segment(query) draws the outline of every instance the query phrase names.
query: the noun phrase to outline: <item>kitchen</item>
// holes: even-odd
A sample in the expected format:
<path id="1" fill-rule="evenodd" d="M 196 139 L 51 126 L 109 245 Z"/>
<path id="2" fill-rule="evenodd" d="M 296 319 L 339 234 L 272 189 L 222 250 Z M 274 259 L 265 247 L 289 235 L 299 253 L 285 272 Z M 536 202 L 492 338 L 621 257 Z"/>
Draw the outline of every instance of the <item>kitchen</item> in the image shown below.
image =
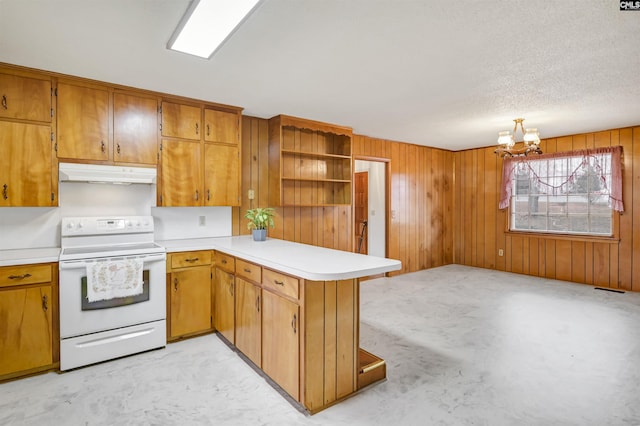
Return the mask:
<path id="1" fill-rule="evenodd" d="M 58 158 L 70 160 L 76 153 L 51 151 L 50 185 L 56 207 L 14 207 L 2 209 L 0 249 L 10 250 L 60 246 L 63 218 L 102 215 L 153 216 L 155 241 L 183 239 L 224 237 L 246 233 L 243 213 L 246 208 L 269 204 L 273 195 L 270 189 L 268 171 L 271 123 L 266 119 L 241 115 L 236 109 L 236 114 L 242 118 L 237 124 L 239 139 L 236 143 L 240 158 L 241 179 L 236 182 L 241 198 L 239 207 L 209 206 L 204 203 L 208 197 L 205 176 L 197 176 L 194 192 L 186 195 L 167 187 L 165 177 L 174 172 L 164 168 L 163 158 L 149 160 L 158 162 L 158 181 L 154 184 L 119 186 L 60 182 Z M 353 135 L 352 156 L 359 155 L 379 158 L 392 157 L 396 167 L 401 161 L 417 177 L 417 188 L 427 188 L 429 195 L 413 195 L 420 192 L 411 181 L 398 183 L 398 187 L 412 195 L 405 200 L 394 187 L 391 191 L 393 205 L 402 205 L 390 219 L 394 227 L 389 236 L 390 249 L 389 256 L 402 259 L 402 273 L 452 263 L 455 258 L 465 264 L 480 262 L 480 256 L 471 255 L 460 247 L 471 243 L 454 239 L 460 237 L 454 230 L 465 215 L 454 216 L 453 211 L 462 207 L 454 201 L 463 192 L 453 182 L 460 177 L 451 165 L 461 159 L 481 177 L 484 173 L 475 156 L 482 158 L 483 164 L 488 163 L 482 151 L 473 152 L 474 159 L 468 161 L 466 154 Z M 352 229 L 350 203 L 339 202 L 335 205 L 320 207 L 309 205 L 280 207 L 272 237 L 345 250 L 352 250 Z M 19 75 L 49 75 L 56 84 L 61 80 L 66 81 L 67 87 L 76 85 L 100 90 L 107 86 L 107 123 L 105 149 L 100 143 L 98 151 L 108 156 L 106 160 L 88 158 L 88 162 L 121 163 L 113 159 L 126 146 L 117 144 L 112 118 L 116 116 L 113 95 L 134 92 L 142 98 L 159 98 L 158 102 L 196 106 L 201 114 L 200 130 L 206 131 L 204 111 L 208 109 L 230 113 L 234 107 L 199 100 L 197 96 L 187 98 L 139 89 L 134 86 L 114 85 L 108 81 L 84 81 L 79 74 L 65 74 L 49 73 L 47 66 L 34 69 L 19 69 Z M 157 130 L 167 109 L 163 109 L 155 114 L 157 121 L 155 143 L 160 144 L 163 138 L 169 142 L 160 153 L 179 152 L 185 144 L 171 144 L 177 140 L 191 140 Z M 230 147 L 232 153 L 234 144 L 199 139 L 197 143 L 199 160 L 204 162 L 205 150 L 210 145 Z M 487 266 L 502 269 L 516 268 L 503 259 L 486 255 Z M 424 217 L 434 218 L 430 227 L 421 227 L 417 237 L 406 223 L 424 222 Z M 420 172 L 423 163 L 432 165 L 428 178 Z M 61 136 L 58 122 L 51 121 L 59 143 Z M 192 165 L 178 169 L 197 170 L 193 175 L 204 172 L 202 168 Z M 61 115 L 59 98 L 54 104 L 57 120 Z M 249 199 L 247 188 L 255 188 L 254 200 Z M 429 205 L 425 213 L 411 207 Z M 329 153 L 339 162 L 342 154 Z M 190 250 L 199 251 L 200 246 L 189 246 Z M 197 206 L 183 207 L 195 201 Z M 615 280 L 607 275 L 607 284 Z M 43 256 L 53 262 L 55 257 Z M 429 249 L 421 248 L 424 241 Z M 37 119 L 39 125 L 47 121 Z M 176 207 L 168 207 L 176 200 Z M 134 161 L 137 166 L 146 163 Z"/>

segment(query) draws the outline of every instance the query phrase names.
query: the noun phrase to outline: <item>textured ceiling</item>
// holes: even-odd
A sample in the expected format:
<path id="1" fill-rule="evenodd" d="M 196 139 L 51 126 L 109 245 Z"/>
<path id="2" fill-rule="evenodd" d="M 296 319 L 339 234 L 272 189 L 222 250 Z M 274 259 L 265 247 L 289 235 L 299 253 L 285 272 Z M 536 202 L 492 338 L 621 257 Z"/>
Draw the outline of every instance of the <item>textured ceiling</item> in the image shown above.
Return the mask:
<path id="1" fill-rule="evenodd" d="M 640 12 L 622 12 L 618 0 L 589 0 L 582 2 L 537 0 L 418 1 L 398 0 L 264 0 L 260 7 L 209 61 L 166 50 L 166 45 L 190 0 L 0 0 L 0 61 L 243 107 L 245 114 L 267 118 L 281 113 L 350 126 L 359 134 L 454 150 L 493 145 L 500 130 L 512 129 L 512 118 L 525 117 L 525 126 L 538 127 L 543 138 L 640 124 Z"/>

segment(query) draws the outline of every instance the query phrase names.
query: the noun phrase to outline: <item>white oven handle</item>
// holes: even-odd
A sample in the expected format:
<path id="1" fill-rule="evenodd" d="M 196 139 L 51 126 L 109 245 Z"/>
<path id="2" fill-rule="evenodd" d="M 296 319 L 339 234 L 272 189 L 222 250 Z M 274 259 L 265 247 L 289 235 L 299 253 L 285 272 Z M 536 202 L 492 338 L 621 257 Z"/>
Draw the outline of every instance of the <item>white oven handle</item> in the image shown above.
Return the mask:
<path id="1" fill-rule="evenodd" d="M 145 256 L 127 256 L 108 258 L 100 258 L 95 260 L 104 261 L 129 258 L 141 258 L 145 264 L 148 263 L 158 261 L 166 261 L 166 256 L 163 252 L 162 254 Z M 86 268 L 87 264 L 92 263 L 94 260 L 81 259 L 82 260 L 62 261 L 59 262 L 59 270 L 78 269 L 82 268 Z"/>

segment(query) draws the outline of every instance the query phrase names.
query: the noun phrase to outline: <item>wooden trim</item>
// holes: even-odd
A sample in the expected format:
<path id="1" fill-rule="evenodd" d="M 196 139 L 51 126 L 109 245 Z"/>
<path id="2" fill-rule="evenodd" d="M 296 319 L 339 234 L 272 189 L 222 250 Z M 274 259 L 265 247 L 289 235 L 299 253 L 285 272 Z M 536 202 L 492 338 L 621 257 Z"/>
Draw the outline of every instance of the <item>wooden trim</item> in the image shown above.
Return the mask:
<path id="1" fill-rule="evenodd" d="M 278 115 L 270 119 L 270 123 L 273 119 L 274 125 L 276 122 L 278 126 L 284 127 L 288 126 L 300 129 L 306 129 L 328 133 L 332 133 L 347 136 L 352 136 L 353 132 L 352 128 L 350 127 L 343 126 L 295 117 L 286 115 Z"/>

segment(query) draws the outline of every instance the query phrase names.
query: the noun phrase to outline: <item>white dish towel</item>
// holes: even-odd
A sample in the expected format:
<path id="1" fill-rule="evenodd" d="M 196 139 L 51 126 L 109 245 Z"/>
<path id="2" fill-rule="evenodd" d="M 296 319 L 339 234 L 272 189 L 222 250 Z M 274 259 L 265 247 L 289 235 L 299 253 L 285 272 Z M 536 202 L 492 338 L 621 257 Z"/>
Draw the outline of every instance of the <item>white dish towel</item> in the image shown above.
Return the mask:
<path id="1" fill-rule="evenodd" d="M 130 259 L 97 261 L 87 264 L 87 300 L 91 302 L 138 295 L 143 293 L 143 264 L 142 259 L 135 259 Z"/>

